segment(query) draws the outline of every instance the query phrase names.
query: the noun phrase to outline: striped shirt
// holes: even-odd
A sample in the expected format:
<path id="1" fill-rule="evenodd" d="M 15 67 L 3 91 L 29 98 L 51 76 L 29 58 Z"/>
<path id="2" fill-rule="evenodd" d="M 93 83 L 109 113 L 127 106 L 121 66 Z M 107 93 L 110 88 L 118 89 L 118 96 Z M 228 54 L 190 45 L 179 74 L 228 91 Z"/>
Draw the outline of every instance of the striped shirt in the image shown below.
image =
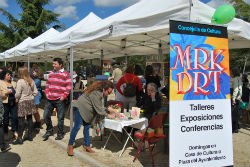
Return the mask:
<path id="1" fill-rule="evenodd" d="M 71 76 L 70 76 L 68 72 L 63 69 L 62 69 L 57 72 L 56 71 L 52 71 L 49 75 L 46 85 L 45 89 L 45 93 L 49 100 L 56 100 L 61 98 L 62 97 L 66 98 L 69 94 L 71 90 L 72 86 Z"/>

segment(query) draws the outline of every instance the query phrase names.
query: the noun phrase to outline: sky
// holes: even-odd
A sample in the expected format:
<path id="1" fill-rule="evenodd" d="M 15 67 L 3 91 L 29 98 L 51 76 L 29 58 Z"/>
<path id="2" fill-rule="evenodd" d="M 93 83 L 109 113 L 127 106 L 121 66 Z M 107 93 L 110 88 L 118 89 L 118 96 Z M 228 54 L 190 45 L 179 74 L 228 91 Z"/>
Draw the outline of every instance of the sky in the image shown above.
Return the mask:
<path id="1" fill-rule="evenodd" d="M 59 20 L 61 24 L 64 24 L 66 28 L 68 28 L 75 24 L 79 21 L 85 17 L 91 12 L 95 13 L 98 16 L 103 19 L 124 9 L 131 5 L 132 5 L 139 1 L 140 0 L 50 0 L 50 1 L 49 5 L 46 5 L 45 8 L 54 12 L 60 14 Z M 20 18 L 18 14 L 21 13 L 21 10 L 17 4 L 17 0 L 0 0 L 0 7 L 6 10 L 10 13 L 16 18 Z M 216 8 L 221 5 L 227 4 L 229 0 L 199 0 L 202 2 L 206 3 L 211 6 L 215 8 Z M 0 21 L 5 22 L 3 23 L 7 24 L 6 18 L 1 15 L 0 16 Z M 250 0 L 244 0 L 249 4 L 250 4 Z"/>

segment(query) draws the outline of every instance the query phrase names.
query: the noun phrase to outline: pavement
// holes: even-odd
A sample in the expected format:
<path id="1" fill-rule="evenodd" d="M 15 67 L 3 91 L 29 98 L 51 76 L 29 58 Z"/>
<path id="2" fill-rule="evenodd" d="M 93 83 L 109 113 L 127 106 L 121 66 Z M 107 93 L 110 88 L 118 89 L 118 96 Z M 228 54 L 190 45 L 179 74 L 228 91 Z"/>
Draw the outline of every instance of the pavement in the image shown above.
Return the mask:
<path id="1" fill-rule="evenodd" d="M 88 155 L 90 153 L 79 152 L 81 151 L 75 150 L 74 151 L 74 157 L 76 157 L 87 164 L 91 166 L 100 167 L 107 167 L 107 165 L 93 158 Z M 65 151 L 67 151 L 67 147 L 68 145 L 66 143 L 59 140 L 55 140 L 55 137 L 50 136 L 48 140 L 49 140 L 53 143 L 60 147 Z M 40 130 L 39 133 L 42 137 L 45 133 L 45 131 L 44 130 Z"/>
<path id="2" fill-rule="evenodd" d="M 0 152 L 0 167 L 5 167 L 26 166 L 24 167 L 33 166 L 31 167 L 38 166 L 66 166 L 75 166 L 84 167 L 95 166 L 89 164 L 82 160 L 76 157 L 69 157 L 66 153 L 65 155 L 65 150 L 60 147 L 59 147 L 49 140 L 49 141 L 44 142 L 42 138 L 39 134 L 34 134 L 34 136 L 33 141 L 31 141 L 25 140 L 23 144 L 21 145 L 16 145 L 10 144 L 11 146 L 11 150 L 8 150 L 10 151 L 4 153 Z M 10 143 L 13 141 L 11 139 Z"/>
<path id="3" fill-rule="evenodd" d="M 102 139 L 98 136 L 93 136 L 91 131 L 90 131 L 92 147 L 96 153 L 92 154 L 86 152 L 82 150 L 83 138 L 83 126 L 77 134 L 75 145 L 74 147 L 75 157 L 91 166 L 134 166 L 138 167 L 147 166 L 151 166 L 151 161 L 150 156 L 148 151 L 141 152 L 137 160 L 133 163 L 134 154 L 135 156 L 136 149 L 131 146 L 131 143 L 129 143 L 121 157 L 119 157 L 120 151 L 122 150 L 122 146 L 116 141 L 114 137 L 110 139 L 110 141 L 107 146 L 105 150 L 102 149 L 104 145 L 108 135 L 104 135 Z M 233 136 L 234 166 L 237 167 L 250 167 L 250 123 L 246 124 L 242 124 L 239 133 L 234 133 Z M 53 137 L 49 137 L 49 139 L 58 146 L 65 150 L 65 154 L 66 154 L 68 139 L 69 141 L 69 125 L 70 123 L 68 117 L 65 120 L 65 127 L 66 133 L 65 137 L 61 141 L 55 140 L 56 135 L 55 133 Z M 169 155 L 162 152 L 155 157 L 155 166 L 169 166 Z M 156 147 L 156 151 L 163 150 L 163 141 L 158 143 Z M 52 122 L 56 130 L 57 117 L 52 115 Z M 125 141 L 123 135 L 124 134 L 116 133 L 117 137 L 124 143 Z M 41 130 L 39 134 L 44 135 L 45 125 L 43 125 L 44 129 Z"/>
<path id="4" fill-rule="evenodd" d="M 33 154 L 40 156 L 42 155 L 42 159 L 38 160 L 35 159 L 35 161 L 40 162 L 48 162 L 46 163 L 40 163 L 40 165 L 35 165 L 37 164 L 30 165 L 32 160 L 27 159 L 26 161 L 31 162 L 27 165 L 20 163 L 18 165 L 25 166 L 68 166 L 68 164 L 73 164 L 71 166 L 115 166 L 113 167 L 122 166 L 130 166 L 134 167 L 151 166 L 151 161 L 149 153 L 148 151 L 141 152 L 137 160 L 133 163 L 133 159 L 136 152 L 136 149 L 131 146 L 131 143 L 129 143 L 121 157 L 119 157 L 120 151 L 122 150 L 122 146 L 112 136 L 105 150 L 102 149 L 108 136 L 106 132 L 104 136 L 93 136 L 92 129 L 90 130 L 91 142 L 91 146 L 96 152 L 92 154 L 87 152 L 82 149 L 83 139 L 83 126 L 79 131 L 76 137 L 74 148 L 74 156 L 70 158 L 67 154 L 67 146 L 69 138 L 70 132 L 70 123 L 68 114 L 67 113 L 64 121 L 65 127 L 64 129 L 66 133 L 63 140 L 55 140 L 57 129 L 57 117 L 52 115 L 52 121 L 54 128 L 54 136 L 49 137 L 48 141 L 44 141 L 41 137 L 45 132 L 46 128 L 45 124 L 41 125 L 44 127 L 39 131 L 39 137 L 34 141 L 37 141 L 36 146 L 39 148 L 33 148 L 29 146 L 30 150 L 35 149 L 35 154 L 33 151 Z M 239 133 L 233 134 L 234 162 L 234 167 L 250 167 L 250 125 L 248 121 L 248 124 L 244 124 L 239 131 Z M 155 166 L 169 166 L 169 155 L 162 152 L 155 157 Z M 123 144 L 125 140 L 124 134 L 116 133 L 116 134 Z M 0 154 L 0 166 L 12 166 L 11 164 L 9 165 L 3 164 L 2 158 L 4 154 Z M 158 150 L 163 150 L 163 142 L 160 142 L 155 149 Z M 46 144 L 50 147 L 54 147 L 49 144 L 56 146 L 60 150 L 48 150 Z M 24 152 L 23 150 L 19 150 L 20 154 L 14 156 L 17 161 L 19 156 L 20 158 Z M 43 113 L 43 109 L 40 107 L 39 112 L 42 119 Z M 109 97 L 110 100 L 114 99 L 114 94 Z M 56 155 L 60 156 L 62 158 L 53 157 Z M 51 158 L 47 158 L 46 153 Z M 54 163 L 58 165 L 53 165 L 52 162 L 56 162 Z M 47 149 L 45 153 L 43 149 Z M 21 148 L 28 147 L 27 145 Z M 52 155 L 48 154 L 51 153 L 52 151 Z M 12 162 L 16 162 L 11 160 L 10 160 Z M 39 154 L 42 152 L 43 154 Z"/>

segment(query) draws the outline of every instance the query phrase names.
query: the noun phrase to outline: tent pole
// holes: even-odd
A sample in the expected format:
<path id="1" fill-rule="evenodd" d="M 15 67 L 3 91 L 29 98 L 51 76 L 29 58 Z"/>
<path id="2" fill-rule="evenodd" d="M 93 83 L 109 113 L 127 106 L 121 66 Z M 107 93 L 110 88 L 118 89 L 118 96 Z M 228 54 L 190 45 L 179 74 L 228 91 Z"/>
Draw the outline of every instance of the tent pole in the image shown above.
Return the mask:
<path id="1" fill-rule="evenodd" d="M 73 95 L 73 87 L 72 85 L 70 96 L 70 131 L 72 130 L 73 126 L 73 109 L 72 105 Z M 73 48 L 71 45 L 70 50 L 70 69 L 71 81 L 73 81 Z"/>
<path id="2" fill-rule="evenodd" d="M 104 57 L 103 50 L 101 50 L 101 58 L 100 56 L 101 64 L 102 74 L 103 76 L 104 72 L 103 69 L 104 71 L 103 66 L 103 59 Z"/>
<path id="3" fill-rule="evenodd" d="M 158 61 L 162 60 L 162 44 L 160 42 L 158 45 L 159 49 L 158 47 L 158 58 L 157 56 Z"/>
<path id="4" fill-rule="evenodd" d="M 70 56 L 70 48 L 68 48 L 68 54 L 66 56 L 66 70 L 69 71 L 70 69 L 70 61 L 68 61 L 68 59 Z"/>
<path id="5" fill-rule="evenodd" d="M 7 63 L 6 59 L 5 62 L 5 68 L 7 64 Z"/>
<path id="6" fill-rule="evenodd" d="M 125 58 L 126 66 L 127 68 L 128 65 L 128 58 L 127 54 Z"/>
<path id="7" fill-rule="evenodd" d="M 189 10 L 189 20 L 191 20 L 191 12 L 192 4 L 192 0 L 189 0 L 189 5 L 190 3 Z"/>
<path id="8" fill-rule="evenodd" d="M 243 75 L 245 72 L 246 63 L 248 59 L 248 54 L 247 56 L 246 54 L 245 59 L 243 70 Z"/>
<path id="9" fill-rule="evenodd" d="M 30 72 L 30 56 L 28 54 L 28 72 Z"/>

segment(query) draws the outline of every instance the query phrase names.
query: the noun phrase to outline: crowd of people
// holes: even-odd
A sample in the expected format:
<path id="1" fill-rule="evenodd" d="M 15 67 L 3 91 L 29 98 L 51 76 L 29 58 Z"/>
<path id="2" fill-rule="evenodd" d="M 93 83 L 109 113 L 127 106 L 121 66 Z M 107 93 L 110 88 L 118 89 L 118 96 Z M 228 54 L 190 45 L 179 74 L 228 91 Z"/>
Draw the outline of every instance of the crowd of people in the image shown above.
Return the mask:
<path id="1" fill-rule="evenodd" d="M 162 99 L 160 95 L 161 79 L 157 74 L 151 65 L 147 65 L 143 77 L 137 77 L 136 72 L 139 66 L 129 65 L 124 71 L 115 63 L 112 74 L 107 81 L 97 81 L 87 87 L 72 103 L 74 115 L 74 126 L 70 134 L 67 152 L 69 156 L 74 156 L 73 146 L 76 136 L 81 126 L 84 125 L 84 133 L 83 149 L 91 153 L 95 151 L 90 147 L 90 141 L 89 128 L 106 117 L 113 119 L 115 110 L 108 106 L 105 102 L 107 96 L 113 92 L 115 93 L 115 100 L 121 102 L 124 110 L 128 110 L 134 107 L 141 107 L 144 111 L 144 115 L 148 120 L 161 109 Z M 22 144 L 26 140 L 33 141 L 32 132 L 33 128 L 42 129 L 40 115 L 38 111 L 42 98 L 41 75 L 41 71 L 37 66 L 28 70 L 26 66 L 18 68 L 18 78 L 17 82 L 13 81 L 12 72 L 6 68 L 0 68 L 0 147 L 3 152 L 7 151 L 11 148 L 7 143 L 9 135 L 9 121 L 14 140 L 12 144 Z M 75 72 L 72 82 L 71 77 L 67 71 L 63 67 L 63 61 L 59 58 L 53 59 L 53 70 L 49 75 L 45 88 L 45 94 L 46 98 L 43 116 L 46 127 L 46 133 L 42 136 L 46 140 L 53 135 L 53 129 L 51 117 L 53 111 L 56 107 L 58 122 L 58 130 L 55 140 L 60 140 L 64 138 L 65 99 L 67 99 L 74 85 L 75 88 L 77 75 Z M 250 90 L 246 73 L 241 76 L 238 69 L 231 69 L 231 84 L 232 110 L 232 127 L 233 133 L 237 133 L 239 128 L 239 120 L 241 115 L 241 111 L 248 110 Z M 24 136 L 25 125 L 27 128 L 27 135 Z M 32 118 L 34 116 L 34 124 Z"/>
<path id="2" fill-rule="evenodd" d="M 136 66 L 132 65 L 127 67 L 125 71 L 121 70 L 118 65 L 114 65 L 114 69 L 111 77 L 105 81 L 97 81 L 87 87 L 79 98 L 72 101 L 74 116 L 74 126 L 71 132 L 68 144 L 68 155 L 73 155 L 73 145 L 77 133 L 82 125 L 84 126 L 84 135 L 83 148 L 90 153 L 94 152 L 90 146 L 89 128 L 97 122 L 101 120 L 105 117 L 114 118 L 112 113 L 116 111 L 105 104 L 105 97 L 114 91 L 116 95 L 116 100 L 123 102 L 123 108 L 128 110 L 135 106 L 142 107 L 145 111 L 145 115 L 149 120 L 154 113 L 160 109 L 161 105 L 161 99 L 158 90 L 160 86 L 160 78 L 153 71 L 152 66 L 146 66 L 145 77 L 146 85 L 145 91 L 142 83 L 142 79 L 135 75 Z M 5 142 L 9 140 L 9 121 L 14 140 L 12 144 L 18 144 L 22 145 L 25 140 L 33 141 L 33 137 L 32 132 L 34 128 L 42 128 L 41 124 L 40 115 L 38 111 L 42 98 L 41 75 L 41 71 L 38 67 L 34 67 L 29 70 L 26 66 L 18 68 L 17 83 L 13 79 L 12 72 L 6 68 L 0 68 L 0 147 L 2 151 L 8 151 L 11 147 Z M 69 74 L 63 67 L 63 61 L 59 58 L 53 59 L 53 70 L 49 75 L 45 88 L 45 94 L 46 98 L 43 116 L 46 127 L 46 132 L 42 137 L 46 140 L 53 135 L 53 128 L 51 119 L 52 111 L 56 108 L 58 123 L 58 128 L 57 135 L 55 139 L 59 140 L 63 139 L 65 134 L 64 129 L 65 105 L 65 101 L 70 93 L 72 88 L 76 83 L 75 77 L 72 82 Z M 27 135 L 24 136 L 24 130 L 27 125 Z M 34 115 L 34 124 L 32 118 Z"/>
<path id="3" fill-rule="evenodd" d="M 161 108 L 161 98 L 158 91 L 160 86 L 160 77 L 155 74 L 153 68 L 149 65 L 146 67 L 144 79 L 146 82 L 146 86 L 145 90 L 140 78 L 135 74 L 136 66 L 132 65 L 127 67 L 123 72 L 116 63 L 111 77 L 105 81 L 97 81 L 90 85 L 82 92 L 80 97 L 72 101 L 74 116 L 74 126 L 71 132 L 68 144 L 68 155 L 73 156 L 73 146 L 76 135 L 82 124 L 84 127 L 84 134 L 83 149 L 90 153 L 94 152 L 90 146 L 89 127 L 106 117 L 113 119 L 115 110 L 111 107 L 105 105 L 105 98 L 114 91 L 116 96 L 116 100 L 123 102 L 123 108 L 128 110 L 135 106 L 143 108 L 145 116 L 149 119 Z M 29 69 L 25 66 L 18 69 L 17 82 L 13 80 L 12 72 L 6 68 L 0 68 L 0 147 L 3 152 L 9 150 L 10 146 L 5 142 L 9 140 L 9 122 L 11 122 L 11 129 L 14 139 L 13 144 L 18 144 L 22 145 L 25 140 L 33 141 L 33 137 L 32 132 L 34 128 L 42 128 L 40 116 L 38 109 L 40 105 L 42 97 L 41 77 L 41 68 L 35 67 Z M 70 75 L 63 67 L 63 61 L 59 58 L 53 59 L 53 70 L 49 75 L 45 88 L 45 94 L 46 98 L 43 116 L 46 127 L 46 133 L 43 135 L 44 141 L 53 135 L 53 129 L 51 117 L 53 111 L 56 107 L 58 122 L 58 130 L 55 140 L 60 140 L 64 138 L 65 99 L 67 99 L 73 86 L 75 86 L 77 74 L 75 74 L 72 82 Z M 27 135 L 24 137 L 24 130 L 27 125 Z M 34 124 L 32 118 L 34 115 Z"/>
<path id="4" fill-rule="evenodd" d="M 122 108 L 127 111 L 133 107 L 141 107 L 144 111 L 144 116 L 149 119 L 156 113 L 160 110 L 161 106 L 161 98 L 158 91 L 160 86 L 160 77 L 154 74 L 152 66 L 147 66 L 145 71 L 146 75 L 144 78 L 146 78 L 146 90 L 144 91 L 143 85 L 140 78 L 136 75 L 136 66 L 132 65 L 128 66 L 124 72 L 120 69 L 118 65 L 114 65 L 114 68 L 111 77 L 109 77 L 109 80 L 103 81 L 97 81 L 92 84 L 85 89 L 82 95 L 77 99 L 72 102 L 74 114 L 74 126 L 70 134 L 70 139 L 69 139 L 67 152 L 69 156 L 74 156 L 73 146 L 76 136 L 82 124 L 84 127 L 83 135 L 84 133 L 83 149 L 93 154 L 94 150 L 90 146 L 89 130 L 90 126 L 94 126 L 95 124 L 100 122 L 105 117 L 114 118 L 115 109 L 105 104 L 105 98 L 114 91 L 116 97 L 116 101 L 122 102 Z"/>
<path id="5" fill-rule="evenodd" d="M 42 90 L 40 77 L 41 71 L 40 69 L 36 67 L 29 70 L 26 66 L 18 68 L 18 82 L 13 81 L 12 72 L 6 68 L 0 68 L 0 106 L 0 147 L 3 151 L 7 151 L 10 147 L 7 143 L 9 136 L 9 123 L 11 119 L 11 129 L 13 136 L 15 140 L 12 144 L 23 144 L 23 141 L 26 140 L 33 141 L 33 136 L 32 134 L 33 128 L 41 128 L 41 124 L 40 115 L 38 111 L 38 108 L 41 102 L 42 96 Z M 43 137 L 46 141 L 53 133 L 53 127 L 51 121 L 51 113 L 55 107 L 58 115 L 58 132 L 56 140 L 61 140 L 64 136 L 64 114 L 65 106 L 64 101 L 70 93 L 72 85 L 71 78 L 68 72 L 63 69 L 63 61 L 59 58 L 55 58 L 53 62 L 53 70 L 50 74 L 45 89 L 46 100 L 44 110 L 44 121 L 47 127 L 45 135 Z M 27 121 L 27 134 L 28 135 L 24 136 L 24 132 Z M 33 125 L 32 116 L 34 116 L 35 122 Z"/>
<path id="6" fill-rule="evenodd" d="M 241 74 L 239 70 L 237 68 L 233 68 L 231 71 L 231 79 L 230 90 L 232 99 L 231 103 L 232 107 L 231 106 L 232 116 L 232 132 L 234 133 L 238 133 L 238 131 L 240 128 L 240 127 L 239 123 L 240 119 L 244 117 L 244 114 L 248 114 L 246 111 L 250 108 L 249 104 L 250 88 L 248 77 L 248 74 L 244 73 L 245 74 Z"/>

